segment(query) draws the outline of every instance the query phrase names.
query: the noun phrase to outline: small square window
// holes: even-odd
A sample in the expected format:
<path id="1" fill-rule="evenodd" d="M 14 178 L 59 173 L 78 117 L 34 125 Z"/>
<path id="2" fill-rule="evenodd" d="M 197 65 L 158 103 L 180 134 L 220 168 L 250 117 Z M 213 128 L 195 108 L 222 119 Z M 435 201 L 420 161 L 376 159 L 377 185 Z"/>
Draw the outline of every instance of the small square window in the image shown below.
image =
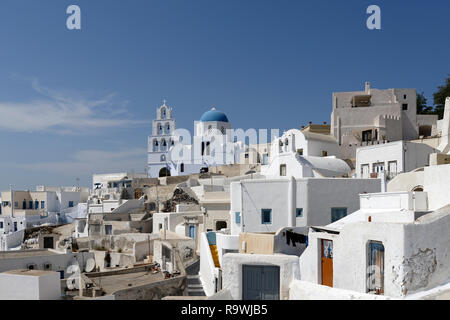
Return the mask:
<path id="1" fill-rule="evenodd" d="M 69 205 L 68 203 L 69 208 L 74 207 L 74 202 L 73 201 L 69 201 Z"/>
<path id="2" fill-rule="evenodd" d="M 404 95 L 404 99 L 407 99 L 407 95 Z"/>
<path id="3" fill-rule="evenodd" d="M 271 224 L 272 222 L 272 209 L 262 209 L 261 212 L 262 224 Z"/>
<path id="4" fill-rule="evenodd" d="M 322 155 L 323 157 L 327 157 L 327 151 L 322 151 Z"/>
<path id="5" fill-rule="evenodd" d="M 331 208 L 331 221 L 332 223 L 341 219 L 347 216 L 347 208 Z"/>
<path id="6" fill-rule="evenodd" d="M 408 110 L 408 104 L 402 104 L 402 110 L 404 111 Z"/>
<path id="7" fill-rule="evenodd" d="M 303 217 L 303 208 L 297 208 L 296 211 L 296 217 Z"/>
<path id="8" fill-rule="evenodd" d="M 240 224 L 241 221 L 240 212 L 235 212 L 235 222 L 236 224 Z"/>
<path id="9" fill-rule="evenodd" d="M 297 153 L 298 155 L 303 156 L 303 148 L 299 149 L 298 148 Z"/>

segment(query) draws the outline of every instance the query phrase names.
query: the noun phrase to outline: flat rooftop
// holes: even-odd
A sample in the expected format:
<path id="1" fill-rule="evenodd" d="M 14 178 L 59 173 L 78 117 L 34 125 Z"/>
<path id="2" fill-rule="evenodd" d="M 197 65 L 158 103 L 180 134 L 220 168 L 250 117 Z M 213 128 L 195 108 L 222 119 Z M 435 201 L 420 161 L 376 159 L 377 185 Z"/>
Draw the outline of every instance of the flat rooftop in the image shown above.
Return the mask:
<path id="1" fill-rule="evenodd" d="M 56 273 L 53 271 L 35 270 L 20 269 L 18 270 L 11 270 L 1 273 L 2 274 L 20 275 L 33 276 L 39 277 L 40 276 Z"/>
<path id="2" fill-rule="evenodd" d="M 164 275 L 160 272 L 154 274 L 149 271 L 140 271 L 136 272 L 120 274 L 116 274 L 106 275 L 104 273 L 100 276 L 93 277 L 89 277 L 89 274 L 86 274 L 89 278 L 92 281 L 99 287 L 100 287 L 108 294 L 112 294 L 120 290 L 127 289 L 132 287 L 145 285 L 164 280 Z"/>
<path id="3" fill-rule="evenodd" d="M 62 254 L 64 253 L 58 253 L 53 251 L 45 250 L 17 250 L 19 251 L 14 251 L 0 252 L 0 259 L 9 259 L 24 258 L 28 257 L 45 256 L 50 256 Z"/>

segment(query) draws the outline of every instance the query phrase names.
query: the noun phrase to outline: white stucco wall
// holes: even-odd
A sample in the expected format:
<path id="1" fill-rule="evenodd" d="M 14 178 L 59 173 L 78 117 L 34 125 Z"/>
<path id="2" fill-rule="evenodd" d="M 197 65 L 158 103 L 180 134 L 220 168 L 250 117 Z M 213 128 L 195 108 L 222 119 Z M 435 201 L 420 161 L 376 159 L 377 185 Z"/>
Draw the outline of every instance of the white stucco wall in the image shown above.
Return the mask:
<path id="1" fill-rule="evenodd" d="M 381 191 L 381 184 L 379 179 L 324 179 L 313 178 L 309 179 L 297 179 L 295 185 L 295 199 L 290 198 L 289 179 L 253 180 L 245 180 L 240 183 L 231 183 L 231 207 L 230 211 L 231 233 L 236 235 L 240 232 L 275 232 L 285 226 L 299 227 L 315 225 L 325 225 L 331 223 L 331 208 L 347 208 L 347 214 L 357 211 L 360 203 L 359 194 L 377 192 Z M 261 209 L 272 209 L 272 224 L 261 224 Z M 296 217 L 295 211 L 298 207 L 303 209 L 303 217 Z M 235 212 L 240 212 L 241 218 L 240 224 L 236 224 Z M 245 191 L 241 193 L 241 183 Z"/>
<path id="2" fill-rule="evenodd" d="M 341 289 L 333 288 L 312 283 L 306 281 L 294 280 L 290 286 L 289 296 L 289 300 L 388 300 L 389 297 L 377 295 L 365 294 L 359 292 Z"/>
<path id="3" fill-rule="evenodd" d="M 0 273 L 0 300 L 57 300 L 61 299 L 61 286 L 58 272 L 43 272 L 39 275 L 27 275 L 25 271 L 24 275 L 18 274 Z"/>
<path id="4" fill-rule="evenodd" d="M 411 171 L 415 169 L 429 165 L 429 155 L 436 150 L 426 144 L 403 141 L 394 142 L 358 148 L 356 151 L 356 173 L 358 178 L 362 178 L 362 165 L 369 165 L 369 174 L 375 172 L 373 166 L 376 163 L 384 163 L 385 171 L 389 171 L 389 162 L 396 161 L 396 171 L 394 174 Z"/>
<path id="5" fill-rule="evenodd" d="M 229 253 L 223 256 L 222 279 L 222 290 L 230 290 L 230 293 L 234 300 L 242 300 L 242 265 L 259 265 L 280 266 L 280 300 L 287 300 L 289 297 L 289 287 L 292 281 L 300 279 L 299 261 L 297 256 L 279 255 L 240 254 Z"/>
<path id="6" fill-rule="evenodd" d="M 368 222 L 356 222 L 343 225 L 338 234 L 334 234 L 326 232 L 309 232 L 309 246 L 300 258 L 301 280 L 321 284 L 320 253 L 320 247 L 321 239 L 328 239 L 333 241 L 333 287 L 367 293 L 368 241 L 377 241 L 382 243 L 385 249 L 384 268 L 384 295 L 398 298 L 421 290 L 425 290 L 444 283 L 450 278 L 450 250 L 448 246 L 450 239 L 448 231 L 450 224 L 450 210 L 447 206 L 445 210 L 429 213 L 410 223 Z M 400 210 L 396 213 L 400 215 L 404 212 Z"/>

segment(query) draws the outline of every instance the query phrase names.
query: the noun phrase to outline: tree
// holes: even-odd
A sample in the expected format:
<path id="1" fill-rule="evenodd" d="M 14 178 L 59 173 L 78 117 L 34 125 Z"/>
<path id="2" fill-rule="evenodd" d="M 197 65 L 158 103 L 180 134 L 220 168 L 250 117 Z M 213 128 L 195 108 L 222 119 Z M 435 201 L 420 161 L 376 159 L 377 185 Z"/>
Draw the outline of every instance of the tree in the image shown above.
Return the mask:
<path id="1" fill-rule="evenodd" d="M 417 94 L 417 114 L 435 114 L 432 106 L 427 106 L 427 100 L 423 92 L 419 94 Z"/>
<path id="2" fill-rule="evenodd" d="M 444 85 L 438 87 L 438 90 L 433 94 L 434 100 L 434 104 L 435 106 L 434 111 L 439 115 L 439 119 L 442 119 L 443 117 L 445 106 L 445 101 L 447 97 L 450 97 L 450 75 L 448 75 Z"/>

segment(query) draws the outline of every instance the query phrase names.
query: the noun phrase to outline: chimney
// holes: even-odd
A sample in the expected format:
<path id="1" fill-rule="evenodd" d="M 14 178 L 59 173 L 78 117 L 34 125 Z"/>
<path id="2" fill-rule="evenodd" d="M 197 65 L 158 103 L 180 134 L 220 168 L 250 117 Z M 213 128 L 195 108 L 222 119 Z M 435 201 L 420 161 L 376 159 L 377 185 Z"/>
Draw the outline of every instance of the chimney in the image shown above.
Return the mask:
<path id="1" fill-rule="evenodd" d="M 370 94 L 370 82 L 365 82 L 365 90 L 366 94 Z"/>

